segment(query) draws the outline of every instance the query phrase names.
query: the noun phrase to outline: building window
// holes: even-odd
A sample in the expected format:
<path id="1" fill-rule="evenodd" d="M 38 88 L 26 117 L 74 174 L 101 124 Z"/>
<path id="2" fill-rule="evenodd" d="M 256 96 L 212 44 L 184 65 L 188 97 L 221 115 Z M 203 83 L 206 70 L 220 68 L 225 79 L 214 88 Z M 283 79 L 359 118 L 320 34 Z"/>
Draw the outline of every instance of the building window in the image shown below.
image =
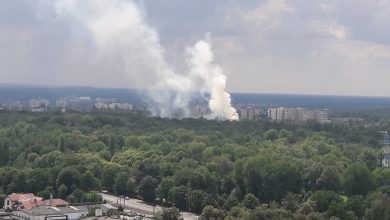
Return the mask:
<path id="1" fill-rule="evenodd" d="M 10 204 L 10 201 L 8 199 L 7 201 L 7 206 L 11 205 Z"/>

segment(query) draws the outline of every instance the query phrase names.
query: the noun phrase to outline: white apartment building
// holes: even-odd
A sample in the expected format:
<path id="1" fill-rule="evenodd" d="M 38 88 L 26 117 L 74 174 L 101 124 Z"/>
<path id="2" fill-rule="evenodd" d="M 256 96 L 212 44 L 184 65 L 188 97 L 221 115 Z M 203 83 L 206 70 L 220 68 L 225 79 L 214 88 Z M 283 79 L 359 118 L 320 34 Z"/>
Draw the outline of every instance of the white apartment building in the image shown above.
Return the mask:
<path id="1" fill-rule="evenodd" d="M 295 108 L 275 107 L 277 108 L 269 108 L 268 111 L 268 118 L 278 121 L 302 122 L 304 122 L 308 120 L 315 120 L 321 123 L 325 123 L 329 121 L 328 118 L 328 114 L 326 110 L 315 109 Z"/>

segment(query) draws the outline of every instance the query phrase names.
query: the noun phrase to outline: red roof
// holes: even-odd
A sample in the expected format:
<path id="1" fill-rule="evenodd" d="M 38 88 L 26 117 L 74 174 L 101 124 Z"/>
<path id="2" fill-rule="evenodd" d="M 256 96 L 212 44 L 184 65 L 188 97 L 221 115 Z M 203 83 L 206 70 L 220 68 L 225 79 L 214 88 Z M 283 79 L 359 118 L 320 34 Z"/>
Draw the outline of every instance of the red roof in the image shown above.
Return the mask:
<path id="1" fill-rule="evenodd" d="M 8 196 L 13 203 L 14 208 L 25 209 L 30 209 L 37 206 L 52 206 L 56 207 L 67 206 L 68 204 L 67 202 L 61 199 L 44 200 L 44 199 L 40 197 L 36 197 L 33 193 L 19 194 L 21 193 L 12 193 L 12 194 Z"/>
<path id="2" fill-rule="evenodd" d="M 45 204 L 43 198 L 39 197 L 36 197 L 32 198 L 27 198 L 19 201 L 21 204 L 20 208 L 23 209 L 30 209 L 36 206 L 43 205 Z"/>
<path id="3" fill-rule="evenodd" d="M 11 193 L 13 194 L 9 195 L 10 200 L 14 202 L 16 202 L 20 200 L 29 198 L 33 198 L 36 196 L 32 193 L 21 194 L 19 193 Z"/>
<path id="4" fill-rule="evenodd" d="M 51 201 L 49 200 L 45 200 L 44 202 L 46 206 L 52 206 L 56 207 L 67 206 L 68 204 L 67 202 L 61 199 L 52 199 Z"/>

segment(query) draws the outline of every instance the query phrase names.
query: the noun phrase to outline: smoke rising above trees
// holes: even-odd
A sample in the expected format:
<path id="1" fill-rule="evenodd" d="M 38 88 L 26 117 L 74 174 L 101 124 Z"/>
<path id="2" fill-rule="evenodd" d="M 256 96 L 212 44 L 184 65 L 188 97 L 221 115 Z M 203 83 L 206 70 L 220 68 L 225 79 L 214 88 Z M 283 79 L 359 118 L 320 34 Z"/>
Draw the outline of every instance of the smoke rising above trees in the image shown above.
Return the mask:
<path id="1" fill-rule="evenodd" d="M 150 107 L 154 115 L 165 117 L 174 117 L 178 115 L 182 117 L 193 117 L 189 108 L 192 99 L 196 95 L 208 103 L 210 114 L 205 118 L 227 120 L 238 120 L 238 115 L 236 111 L 231 105 L 230 95 L 226 92 L 226 78 L 221 67 L 213 62 L 214 56 L 209 35 L 186 49 L 187 58 L 183 59 L 187 62 L 187 70 L 179 74 L 165 59 L 165 51 L 160 42 L 158 32 L 145 22 L 146 13 L 134 1 L 118 0 L 101 0 L 97 1 L 89 0 L 84 1 L 68 0 L 50 1 L 42 0 L 40 4 L 39 17 L 50 16 L 54 22 L 52 25 L 63 25 L 69 28 L 70 33 L 75 38 L 82 39 L 83 46 L 91 48 L 96 53 L 91 55 L 91 63 L 107 63 L 125 73 L 127 79 L 141 82 L 146 88 L 150 98 Z M 42 13 L 42 8 L 52 10 L 53 14 L 47 13 Z"/>

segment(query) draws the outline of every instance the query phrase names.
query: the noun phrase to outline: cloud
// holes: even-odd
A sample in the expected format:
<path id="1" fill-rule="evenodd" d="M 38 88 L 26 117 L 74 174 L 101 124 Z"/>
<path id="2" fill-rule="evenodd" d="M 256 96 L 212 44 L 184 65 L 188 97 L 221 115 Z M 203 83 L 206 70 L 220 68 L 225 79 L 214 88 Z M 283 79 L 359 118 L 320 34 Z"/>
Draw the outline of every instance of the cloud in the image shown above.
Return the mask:
<path id="1" fill-rule="evenodd" d="M 246 22 L 260 28 L 265 29 L 269 29 L 276 28 L 280 23 L 280 18 L 285 14 L 294 12 L 294 8 L 287 4 L 287 1 L 283 0 L 275 0 L 271 1 L 267 1 L 263 4 L 256 8 L 252 10 L 242 13 L 242 19 Z"/>
<path id="2" fill-rule="evenodd" d="M 345 40 L 349 34 L 347 28 L 341 25 L 336 21 L 324 21 L 314 20 L 316 21 L 311 21 L 309 25 L 312 30 L 316 33 L 320 35 L 325 37 L 329 37 L 341 40 Z"/>
<path id="3" fill-rule="evenodd" d="M 366 95 L 390 95 L 390 87 L 382 85 L 390 68 L 390 30 L 387 26 L 390 22 L 390 1 L 342 0 L 335 1 L 313 0 L 256 0 L 252 1 L 222 0 L 209 1 L 205 0 L 186 2 L 179 0 L 156 1 L 150 0 L 136 0 L 143 8 L 145 19 L 152 28 L 157 30 L 168 61 L 179 72 L 186 72 L 185 48 L 210 31 L 213 36 L 213 48 L 215 52 L 215 59 L 225 71 L 229 90 L 236 91 L 273 92 Z M 84 32 L 72 32 L 70 27 L 44 9 L 40 12 L 41 19 L 36 16 L 36 2 L 28 0 L 0 1 L 0 82 L 8 82 L 70 84 L 116 87 L 146 87 L 153 79 L 135 79 L 124 74 L 117 57 L 113 55 L 100 59 L 96 58 L 98 51 L 84 40 L 88 35 Z M 146 69 L 148 63 L 136 62 L 131 67 L 135 72 L 140 64 Z M 117 37 L 119 49 L 121 39 Z M 73 25 L 80 24 L 76 20 Z"/>

